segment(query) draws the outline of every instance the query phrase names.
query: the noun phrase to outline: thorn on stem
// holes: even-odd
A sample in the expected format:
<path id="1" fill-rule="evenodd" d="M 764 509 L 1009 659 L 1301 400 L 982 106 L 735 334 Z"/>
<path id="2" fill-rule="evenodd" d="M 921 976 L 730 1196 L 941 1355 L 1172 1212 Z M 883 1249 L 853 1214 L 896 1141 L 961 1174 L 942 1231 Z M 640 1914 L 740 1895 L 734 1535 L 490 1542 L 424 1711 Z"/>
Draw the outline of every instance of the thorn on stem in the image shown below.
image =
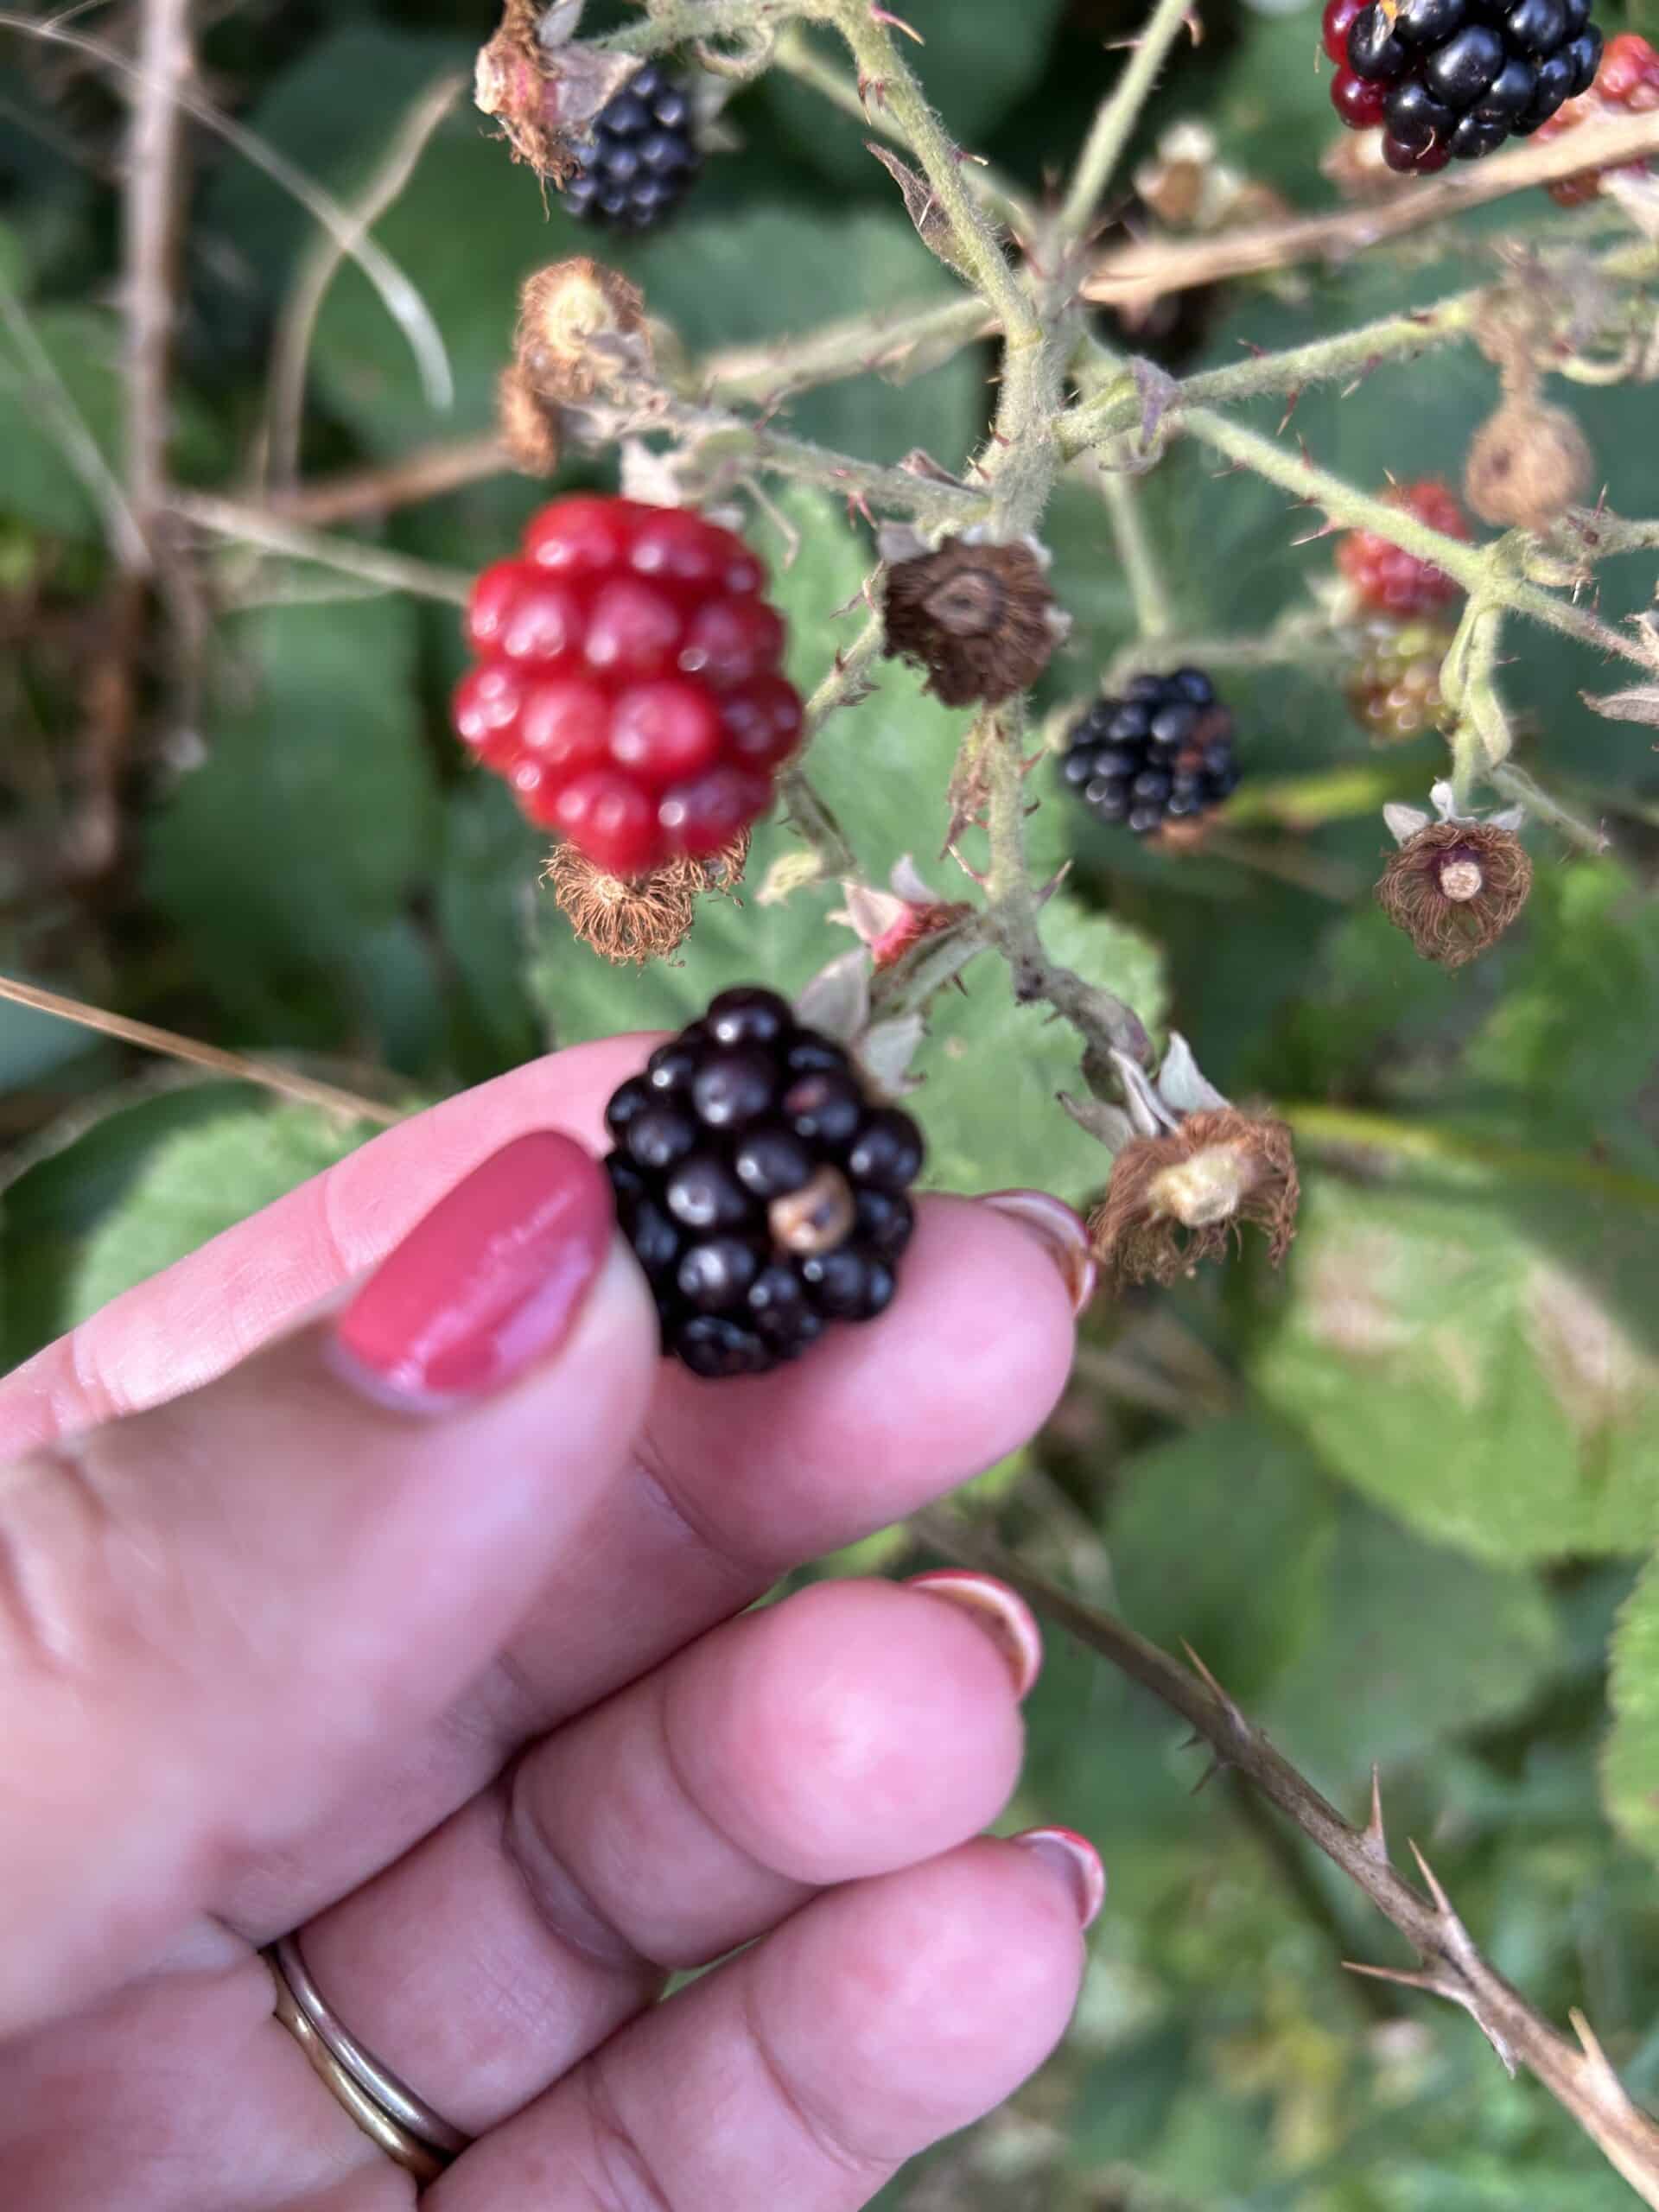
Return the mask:
<path id="1" fill-rule="evenodd" d="M 1361 1846 L 1376 1865 L 1385 1867 L 1390 1865 L 1380 1792 L 1380 1769 L 1374 1762 L 1371 1772 L 1371 1798 L 1370 1817 L 1361 1837 Z"/>

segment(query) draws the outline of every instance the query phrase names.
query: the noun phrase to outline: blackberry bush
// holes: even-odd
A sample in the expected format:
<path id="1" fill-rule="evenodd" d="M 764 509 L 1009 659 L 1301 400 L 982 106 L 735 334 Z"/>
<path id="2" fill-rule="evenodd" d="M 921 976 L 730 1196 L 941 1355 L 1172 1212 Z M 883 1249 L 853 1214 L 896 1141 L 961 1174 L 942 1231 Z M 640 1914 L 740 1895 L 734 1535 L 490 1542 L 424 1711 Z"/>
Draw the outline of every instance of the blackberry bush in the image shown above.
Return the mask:
<path id="1" fill-rule="evenodd" d="M 846 1050 L 796 1020 L 785 1001 L 766 988 L 743 987 L 720 993 L 701 1018 L 652 1052 L 643 1074 L 625 1083 L 611 1099 L 605 1118 L 616 1147 L 607 1159 L 623 1228 L 656 1293 L 666 1350 L 698 1375 L 710 1378 L 761 1373 L 804 1352 L 832 1322 L 874 1319 L 894 1296 L 897 1262 L 911 1236 L 913 1217 L 906 1192 L 923 1166 L 922 1135 L 906 1113 L 874 1102 Z"/>

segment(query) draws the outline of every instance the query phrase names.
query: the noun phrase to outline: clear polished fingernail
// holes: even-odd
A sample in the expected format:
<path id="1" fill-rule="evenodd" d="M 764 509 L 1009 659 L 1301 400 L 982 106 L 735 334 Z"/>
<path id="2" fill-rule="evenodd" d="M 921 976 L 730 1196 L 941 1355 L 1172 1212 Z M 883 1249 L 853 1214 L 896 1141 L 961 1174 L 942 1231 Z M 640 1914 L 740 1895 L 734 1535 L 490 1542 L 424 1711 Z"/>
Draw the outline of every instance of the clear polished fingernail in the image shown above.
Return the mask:
<path id="1" fill-rule="evenodd" d="M 1009 1840 L 1022 1848 L 1032 1852 L 1066 1880 L 1077 1905 L 1081 1928 L 1087 1929 L 1099 1915 L 1108 1888 L 1104 1866 L 1092 1844 L 1083 1835 L 1065 1827 L 1043 1827 L 1023 1832 Z"/>
<path id="2" fill-rule="evenodd" d="M 1009 1586 L 988 1574 L 945 1567 L 908 1578 L 907 1586 L 951 1605 L 969 1615 L 993 1642 L 1012 1675 L 1017 1698 L 1023 1699 L 1035 1684 L 1042 1668 L 1043 1649 L 1037 1621 L 1023 1599 Z"/>
<path id="3" fill-rule="evenodd" d="M 1070 1205 L 1047 1192 L 1020 1189 L 986 1194 L 979 1202 L 1022 1224 L 1044 1243 L 1065 1281 L 1075 1314 L 1081 1314 L 1094 1294 L 1098 1273 L 1085 1222 Z"/>
<path id="4" fill-rule="evenodd" d="M 484 1160 L 424 1216 L 357 1292 L 334 1325 L 330 1345 L 336 1372 L 378 1402 L 410 1411 L 435 1412 L 503 1388 L 525 1370 L 552 1355 L 569 1333 L 607 1252 L 615 1224 L 609 1179 L 594 1159 L 571 1139 L 558 1132 L 539 1131 L 518 1138 Z"/>

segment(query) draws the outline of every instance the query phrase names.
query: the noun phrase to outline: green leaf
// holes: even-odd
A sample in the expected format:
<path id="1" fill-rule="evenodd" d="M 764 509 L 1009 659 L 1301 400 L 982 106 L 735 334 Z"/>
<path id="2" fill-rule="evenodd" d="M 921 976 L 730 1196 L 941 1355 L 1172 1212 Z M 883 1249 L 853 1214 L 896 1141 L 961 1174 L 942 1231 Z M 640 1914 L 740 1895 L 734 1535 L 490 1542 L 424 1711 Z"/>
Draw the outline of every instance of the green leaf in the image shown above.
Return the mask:
<path id="1" fill-rule="evenodd" d="M 103 510 L 67 450 L 60 418 L 67 410 L 96 447 L 115 483 L 121 481 L 124 410 L 120 326 L 116 316 L 89 307 L 56 305 L 24 308 L 35 341 L 49 366 L 49 376 L 18 348 L 14 334 L 0 331 L 0 511 L 60 536 L 102 543 L 108 536 Z M 223 451 L 222 436 L 185 390 L 174 392 L 175 472 L 187 481 L 214 466 Z"/>
<path id="2" fill-rule="evenodd" d="M 346 1156 L 377 1131 L 368 1124 L 345 1124 L 307 1107 L 248 1105 L 225 1111 L 199 1126 L 172 1129 L 153 1146 L 115 1205 L 87 1237 L 74 1266 L 67 1300 L 71 1322 L 85 1318 L 122 1293 L 152 1276 Z"/>
<path id="3" fill-rule="evenodd" d="M 99 1222 L 118 1205 L 159 1145 L 170 1137 L 237 1109 L 246 1101 L 245 1087 L 233 1083 L 171 1084 L 162 1090 L 135 1085 L 111 1094 L 49 1130 L 0 1193 L 0 1369 L 8 1369 L 36 1351 L 70 1325 L 75 1312 L 71 1294 L 84 1243 Z"/>
<path id="4" fill-rule="evenodd" d="M 353 1041 L 360 1021 L 386 1028 L 373 933 L 396 919 L 432 862 L 437 823 L 434 773 L 423 747 L 416 696 L 416 618 L 406 601 L 389 600 L 263 609 L 220 626 L 220 659 L 206 726 L 207 760 L 183 779 L 151 830 L 148 877 L 150 895 L 181 932 L 213 988 L 264 1044 L 280 1036 L 327 1047 Z"/>
<path id="5" fill-rule="evenodd" d="M 1487 1567 L 1422 1540 L 1387 1516 L 1351 1501 L 1338 1522 L 1325 1572 L 1322 1627 L 1252 1713 L 1294 1762 L 1335 1789 L 1366 1777 L 1373 1761 L 1384 1764 L 1423 1752 L 1444 1736 L 1493 1723 L 1522 1711 L 1560 1661 L 1563 1649 L 1556 1616 L 1540 1586 L 1526 1573 Z"/>
<path id="6" fill-rule="evenodd" d="M 1289 1300 L 1255 1361 L 1255 1377 L 1268 1402 L 1305 1429 L 1333 1471 L 1428 1534 L 1494 1560 L 1511 1561 L 1645 1548 L 1659 1510 L 1659 1460 L 1651 1441 L 1659 1411 L 1659 1362 L 1638 1331 L 1651 1326 L 1651 1222 L 1588 1200 L 1555 1203 L 1521 1188 L 1426 1174 L 1365 1187 L 1321 1173 L 1311 1177 L 1290 1268 Z"/>
<path id="7" fill-rule="evenodd" d="M 1618 1615 L 1611 1646 L 1611 1672 L 1609 1694 L 1614 1720 L 1603 1752 L 1602 1789 L 1608 1812 L 1625 1837 L 1650 1858 L 1659 1859 L 1659 1560 L 1650 1562 Z"/>
<path id="8" fill-rule="evenodd" d="M 1118 1472 L 1119 1494 L 1107 1531 L 1122 1614 L 1142 1633 L 1173 1653 L 1188 1643 L 1230 1693 L 1248 1705 L 1326 1631 L 1330 1568 L 1337 1528 L 1337 1494 L 1315 1459 L 1298 1440 L 1252 1415 L 1212 1421 L 1127 1460 Z"/>

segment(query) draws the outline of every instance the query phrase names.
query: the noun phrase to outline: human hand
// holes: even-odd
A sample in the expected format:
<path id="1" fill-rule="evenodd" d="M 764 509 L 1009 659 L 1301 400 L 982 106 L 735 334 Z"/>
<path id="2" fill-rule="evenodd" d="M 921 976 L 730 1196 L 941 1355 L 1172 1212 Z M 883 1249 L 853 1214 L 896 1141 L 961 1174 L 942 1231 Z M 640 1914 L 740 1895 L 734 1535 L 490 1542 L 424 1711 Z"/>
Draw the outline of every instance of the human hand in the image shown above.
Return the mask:
<path id="1" fill-rule="evenodd" d="M 296 1929 L 316 1987 L 359 2041 L 472 2143 L 422 2196 L 434 2212 L 857 2207 L 909 2156 L 1001 2101 L 1049 2051 L 1070 2012 L 1101 1872 L 1087 1846 L 1051 1830 L 1027 1845 L 979 1838 L 1013 1789 L 1037 1635 L 1016 1599 L 980 1578 L 826 1584 L 734 1618 L 791 1567 L 901 1516 L 1014 1447 L 1047 1414 L 1070 1363 L 1072 1305 L 1050 1240 L 983 1201 L 925 1200 L 894 1307 L 768 1377 L 709 1386 L 657 1361 L 655 1317 L 593 1160 L 553 1129 L 600 1147 L 603 1100 L 643 1055 L 637 1038 L 567 1051 L 414 1119 L 105 1310 L 0 1386 L 0 2175 L 22 2212 L 383 2212 L 417 2186 L 348 2116 L 278 2019 L 262 1946 Z M 753 1944 L 659 2006 L 664 1977 Z"/>

